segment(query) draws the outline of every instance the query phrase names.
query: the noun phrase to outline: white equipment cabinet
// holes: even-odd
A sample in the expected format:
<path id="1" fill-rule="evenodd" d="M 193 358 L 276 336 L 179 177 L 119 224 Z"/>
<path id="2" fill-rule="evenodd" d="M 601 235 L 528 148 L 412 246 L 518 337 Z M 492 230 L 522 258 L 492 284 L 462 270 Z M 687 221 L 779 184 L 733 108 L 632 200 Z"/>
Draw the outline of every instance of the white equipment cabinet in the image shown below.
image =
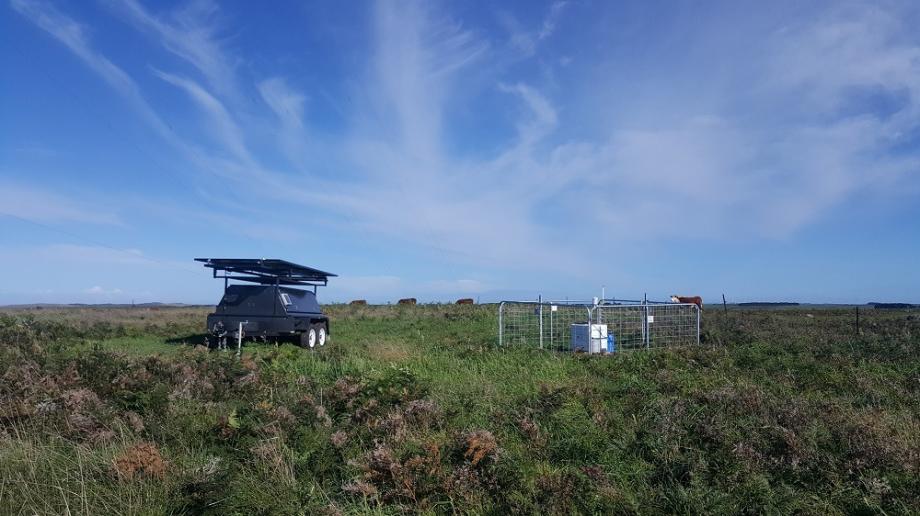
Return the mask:
<path id="1" fill-rule="evenodd" d="M 607 324 L 571 324 L 571 345 L 573 353 L 579 351 L 592 354 L 596 354 L 606 352 L 607 348 Z"/>

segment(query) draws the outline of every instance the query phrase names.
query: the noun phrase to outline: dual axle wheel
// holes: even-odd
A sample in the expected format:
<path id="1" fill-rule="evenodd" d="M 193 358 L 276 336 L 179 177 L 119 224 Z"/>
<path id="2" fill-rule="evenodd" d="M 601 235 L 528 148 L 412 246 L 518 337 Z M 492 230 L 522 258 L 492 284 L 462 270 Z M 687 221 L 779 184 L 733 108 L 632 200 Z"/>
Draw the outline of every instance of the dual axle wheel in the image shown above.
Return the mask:
<path id="1" fill-rule="evenodd" d="M 324 346 L 327 338 L 327 333 L 325 324 L 321 323 L 311 324 L 311 327 L 306 331 L 300 334 L 300 343 L 301 347 L 309 348 L 313 348 L 317 345 Z"/>

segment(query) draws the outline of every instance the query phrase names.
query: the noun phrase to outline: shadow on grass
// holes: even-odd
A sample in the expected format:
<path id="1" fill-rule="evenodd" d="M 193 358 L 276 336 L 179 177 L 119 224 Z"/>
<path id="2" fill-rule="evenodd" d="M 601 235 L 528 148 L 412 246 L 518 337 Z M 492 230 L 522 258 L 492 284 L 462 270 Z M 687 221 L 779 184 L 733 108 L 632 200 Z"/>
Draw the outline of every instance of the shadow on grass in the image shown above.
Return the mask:
<path id="1" fill-rule="evenodd" d="M 205 333 L 195 333 L 168 338 L 163 341 L 167 344 L 182 346 L 193 346 L 202 345 L 212 349 L 216 349 L 216 338 Z M 296 344 L 296 339 L 279 337 L 266 339 L 256 338 L 244 338 L 243 343 L 244 346 L 256 344 L 261 345 L 279 345 L 287 343 Z M 236 341 L 234 338 L 228 337 L 227 342 L 228 347 L 236 347 Z"/>
<path id="2" fill-rule="evenodd" d="M 202 345 L 209 346 L 209 342 L 208 335 L 203 333 L 194 333 L 196 334 L 191 334 L 174 337 L 166 339 L 165 342 L 169 344 L 194 346 L 197 345 Z"/>

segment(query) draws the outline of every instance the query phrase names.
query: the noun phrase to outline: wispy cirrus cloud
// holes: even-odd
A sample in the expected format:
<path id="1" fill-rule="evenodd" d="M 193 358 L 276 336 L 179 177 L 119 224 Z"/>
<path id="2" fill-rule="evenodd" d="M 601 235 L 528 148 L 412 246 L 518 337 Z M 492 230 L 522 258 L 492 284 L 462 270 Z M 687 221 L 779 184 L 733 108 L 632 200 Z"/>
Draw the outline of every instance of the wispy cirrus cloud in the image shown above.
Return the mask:
<path id="1" fill-rule="evenodd" d="M 548 38 L 555 32 L 559 18 L 569 2 L 564 0 L 556 0 L 551 4 L 548 15 L 544 18 L 543 23 L 537 35 L 538 40 L 542 40 Z"/>
<path id="2" fill-rule="evenodd" d="M 283 78 L 274 77 L 261 81 L 258 85 L 258 89 L 263 99 L 279 119 L 284 127 L 291 129 L 303 129 L 303 111 L 306 98 L 302 93 L 292 90 Z"/>
<path id="3" fill-rule="evenodd" d="M 120 303 L 171 300 L 183 297 L 192 297 L 188 291 L 178 294 L 176 290 L 167 289 L 160 283 L 152 284 L 146 280 L 152 276 L 167 277 L 179 276 L 179 284 L 186 287 L 195 285 L 203 291 L 210 282 L 210 277 L 201 274 L 201 270 L 188 262 L 165 259 L 150 255 L 138 249 L 122 249 L 93 245 L 58 243 L 42 245 L 11 243 L 0 247 L 0 267 L 13 270 L 33 281 L 38 277 L 55 288 L 29 292 L 12 290 L 9 284 L 0 285 L 0 297 L 7 302 L 25 303 L 46 302 L 85 302 L 89 303 L 116 302 Z M 193 297 L 203 302 L 207 299 L 199 294 Z"/>
<path id="4" fill-rule="evenodd" d="M 461 296 L 476 296 L 486 291 L 486 287 L 483 282 L 475 279 L 464 279 L 420 281 L 412 280 L 390 275 L 379 275 L 377 276 L 354 276 L 338 278 L 329 288 L 327 298 L 341 302 L 347 302 L 354 299 L 365 299 L 372 303 L 395 303 L 398 299 L 406 297 L 415 297 L 420 302 L 435 302 L 452 301 Z M 451 296 L 445 296 L 444 292 L 449 292 Z"/>
<path id="5" fill-rule="evenodd" d="M 302 168 L 306 159 L 306 148 L 308 144 L 308 137 L 303 120 L 305 105 L 307 99 L 304 94 L 291 88 L 283 77 L 273 77 L 259 82 L 257 86 L 262 99 L 276 116 L 281 125 L 277 129 L 283 149 L 292 165 Z"/>
<path id="6" fill-rule="evenodd" d="M 97 285 L 84 290 L 84 293 L 99 296 L 114 296 L 119 295 L 123 293 L 121 289 L 117 288 L 107 289 Z"/>
<path id="7" fill-rule="evenodd" d="M 245 143 L 245 136 L 237 124 L 233 117 L 219 100 L 193 80 L 168 73 L 153 68 L 154 74 L 166 82 L 183 90 L 205 114 L 212 130 L 218 137 L 223 149 L 227 151 L 236 159 L 246 164 L 252 165 L 253 159 Z"/>
<path id="8" fill-rule="evenodd" d="M 442 153 L 442 127 L 444 110 L 458 72 L 483 57 L 488 48 L 488 43 L 456 22 L 441 17 L 427 3 L 411 2 L 398 6 L 384 2 L 377 2 L 375 9 L 374 26 L 376 33 L 374 58 L 370 63 L 370 74 L 380 87 L 361 92 L 375 109 L 377 127 L 370 128 L 376 138 L 387 136 L 386 145 L 398 147 L 414 159 L 426 161 L 433 166 Z"/>
<path id="9" fill-rule="evenodd" d="M 61 12 L 51 4 L 40 0 L 11 0 L 11 7 L 62 43 L 128 101 L 138 114 L 162 137 L 175 143 L 177 142 L 169 126 L 164 122 L 156 111 L 146 100 L 137 84 L 123 69 L 116 65 L 104 55 L 94 50 L 85 32 L 84 26 Z"/>
<path id="10" fill-rule="evenodd" d="M 572 271 L 594 262 L 612 245 L 663 238 L 781 238 L 813 223 L 858 192 L 904 178 L 918 169 L 915 154 L 888 152 L 916 135 L 920 93 L 920 47 L 896 14 L 881 7 L 860 6 L 820 12 L 777 30 L 762 31 L 731 46 L 719 42 L 697 49 L 705 58 L 683 67 L 681 52 L 658 73 L 635 62 L 599 62 L 578 95 L 556 91 L 533 76 L 510 77 L 496 50 L 496 38 L 463 24 L 432 4 L 377 2 L 371 17 L 371 46 L 355 75 L 362 78 L 343 135 L 327 138 L 326 153 L 341 157 L 340 170 L 322 175 L 299 159 L 312 124 L 304 108 L 308 92 L 297 91 L 285 77 L 275 74 L 249 85 L 262 96 L 257 113 L 245 113 L 278 130 L 277 152 L 288 154 L 292 167 L 280 167 L 273 157 L 253 150 L 251 125 L 241 123 L 241 112 L 224 84 L 239 84 L 232 56 L 222 47 L 213 5 L 161 16 L 154 15 L 135 0 L 115 1 L 131 22 L 201 72 L 204 81 L 155 67 L 154 74 L 189 95 L 217 139 L 214 150 L 195 147 L 189 158 L 195 166 L 228 180 L 227 191 L 242 191 L 297 215 L 306 207 L 353 231 L 369 231 L 433 250 L 450 260 L 516 267 L 521 264 Z M 90 46 L 79 25 L 42 2 L 13 0 L 14 7 L 66 45 L 129 101 L 156 129 L 163 123 L 125 72 Z M 489 84 L 488 94 L 501 94 L 507 110 L 490 117 L 489 122 L 511 128 L 493 155 L 459 156 L 448 143 L 458 97 L 469 101 L 470 74 Z M 567 3 L 553 3 L 538 28 L 509 27 L 518 49 L 530 55 L 557 31 Z M 686 26 L 686 40 L 707 42 L 706 26 Z M 626 80 L 645 96 L 627 104 L 622 93 Z M 571 241 L 597 241 L 589 254 L 562 244 Z M 859 95 L 890 100 L 883 114 L 873 102 L 859 101 Z M 574 121 L 566 115 L 574 111 L 585 115 Z"/>
<path id="11" fill-rule="evenodd" d="M 166 16 L 159 16 L 153 13 L 136 0 L 106 0 L 106 2 L 138 28 L 152 34 L 158 43 L 166 49 L 195 67 L 206 79 L 211 89 L 223 95 L 234 96 L 238 93 L 235 72 L 237 62 L 226 54 L 219 36 L 220 28 L 218 24 L 219 10 L 217 4 L 208 0 L 197 0 L 172 11 Z"/>
<path id="12" fill-rule="evenodd" d="M 552 36 L 556 30 L 560 19 L 569 2 L 564 0 L 559 0 L 552 2 L 539 27 L 534 29 L 525 28 L 512 14 L 506 11 L 501 11 L 498 15 L 498 19 L 508 33 L 511 47 L 525 57 L 531 57 L 536 54 L 540 43 Z"/>
<path id="13" fill-rule="evenodd" d="M 67 195 L 41 188 L 3 181 L 0 181 L 0 216 L 9 215 L 39 223 L 79 223 L 120 226 L 125 224 L 116 211 L 102 209 L 94 203 L 86 200 L 79 200 Z"/>
<path id="14" fill-rule="evenodd" d="M 139 249 L 130 248 L 122 249 L 93 244 L 56 243 L 43 245 L 11 245 L 0 250 L 0 263 L 5 267 L 11 267 L 16 263 L 22 264 L 23 270 L 45 271 L 71 277 L 73 271 L 78 270 L 100 272 L 93 266 L 102 266 L 104 272 L 127 271 L 133 276 L 140 276 L 154 269 L 172 273 L 179 272 L 191 273 L 201 278 L 199 269 L 186 261 L 177 261 L 159 258 L 148 254 Z"/>

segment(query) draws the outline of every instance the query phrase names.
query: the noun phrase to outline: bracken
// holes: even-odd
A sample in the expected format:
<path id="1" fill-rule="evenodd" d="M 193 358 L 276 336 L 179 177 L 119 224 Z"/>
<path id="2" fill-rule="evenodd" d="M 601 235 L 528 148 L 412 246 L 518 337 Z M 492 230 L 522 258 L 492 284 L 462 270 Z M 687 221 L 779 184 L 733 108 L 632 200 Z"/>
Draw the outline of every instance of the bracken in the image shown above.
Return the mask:
<path id="1" fill-rule="evenodd" d="M 128 448 L 123 454 L 113 459 L 112 468 L 119 480 L 131 480 L 141 476 L 145 476 L 160 479 L 164 477 L 167 465 L 156 446 L 150 443 L 140 443 Z"/>
<path id="2" fill-rule="evenodd" d="M 464 456 L 471 464 L 475 466 L 484 461 L 496 461 L 498 453 L 498 446 L 495 438 L 491 432 L 484 430 L 478 430 L 464 435 L 464 441 L 466 446 L 466 450 Z"/>

